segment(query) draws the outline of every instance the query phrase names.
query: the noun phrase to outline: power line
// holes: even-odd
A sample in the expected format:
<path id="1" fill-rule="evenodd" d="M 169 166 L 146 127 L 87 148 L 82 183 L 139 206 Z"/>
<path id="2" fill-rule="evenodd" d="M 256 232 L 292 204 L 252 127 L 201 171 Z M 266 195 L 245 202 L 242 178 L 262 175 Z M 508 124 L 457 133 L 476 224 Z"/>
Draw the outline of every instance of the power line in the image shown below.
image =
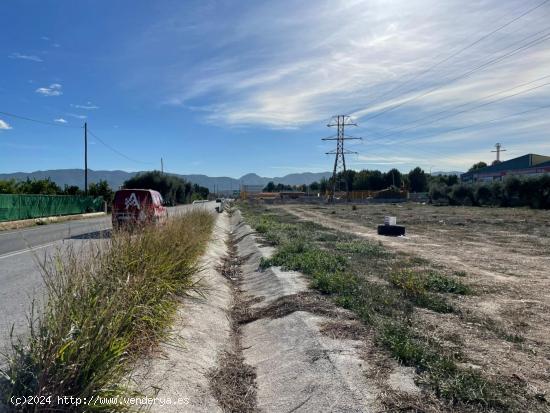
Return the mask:
<path id="1" fill-rule="evenodd" d="M 523 111 L 514 113 L 497 118 L 460 127 L 448 129 L 444 131 L 434 133 L 430 135 L 418 137 L 417 136 L 392 142 L 392 144 L 397 143 L 403 143 L 418 139 L 422 139 L 427 138 L 434 136 L 440 135 L 444 135 L 449 133 L 474 127 L 482 126 L 488 124 L 501 121 L 510 118 L 544 109 L 550 108 L 550 104 L 548 105 L 539 106 Z M 366 144 L 370 143 L 368 140 Z"/>
<path id="2" fill-rule="evenodd" d="M 419 123 L 414 123 L 409 127 L 401 129 L 395 130 L 396 131 L 391 133 L 392 129 L 387 129 L 390 133 L 375 137 L 374 141 L 380 141 L 383 139 L 408 131 L 416 129 L 420 126 L 427 126 L 442 120 L 472 111 L 507 99 L 521 95 L 546 86 L 550 86 L 550 82 L 548 82 L 519 92 L 486 102 L 484 102 L 478 105 L 431 120 L 431 121 L 418 124 Z M 435 114 L 430 115 L 421 119 L 427 119 L 437 115 L 449 112 L 451 110 L 466 106 L 476 102 L 480 102 L 489 97 L 495 96 L 536 82 L 549 77 L 550 75 L 548 75 L 538 79 L 498 92 L 486 96 L 475 101 L 459 105 L 454 108 L 441 111 Z"/>
<path id="3" fill-rule="evenodd" d="M 550 33 L 542 36 L 522 46 L 496 58 L 482 64 L 467 72 L 463 73 L 447 82 L 443 83 L 409 99 L 395 105 L 387 108 L 369 117 L 363 118 L 365 120 L 370 120 L 403 106 L 406 104 L 426 96 L 443 87 L 455 82 L 456 81 L 465 78 L 478 71 L 485 69 L 490 66 L 518 53 L 550 39 Z"/>
<path id="4" fill-rule="evenodd" d="M 83 127 L 72 126 L 36 119 L 25 116 L 15 114 L 8 112 L 0 111 L 2 115 L 18 119 L 32 122 L 46 125 L 59 127 L 71 129 L 82 129 Z M 130 157 L 119 151 L 108 144 L 90 130 L 88 128 L 87 132 L 91 135 L 95 137 L 99 142 L 112 151 L 122 157 L 126 159 L 136 163 L 147 164 L 154 164 L 151 162 L 146 162 L 137 160 Z"/>
<path id="5" fill-rule="evenodd" d="M 488 95 L 486 95 L 479 99 L 461 104 L 454 107 L 448 108 L 438 112 L 434 114 L 430 114 L 407 123 L 404 125 L 412 124 L 416 124 L 420 121 L 431 118 L 431 117 L 445 113 L 471 104 L 500 94 L 505 93 L 512 90 L 529 85 L 550 77 L 550 75 L 546 75 L 528 82 L 523 83 L 510 88 L 498 91 Z M 393 132 L 391 131 L 401 132 L 406 129 L 392 128 L 385 128 L 380 132 Z M 377 139 L 384 137 L 388 135 L 377 136 Z"/>
<path id="6" fill-rule="evenodd" d="M 386 92 L 376 97 L 371 101 L 370 105 L 387 96 L 397 90 L 428 73 L 437 67 L 455 57 L 503 29 L 549 2 L 550 0 L 544 0 L 544 1 L 509 21 L 486 34 L 454 53 L 450 55 L 442 60 L 437 62 L 418 74 L 409 79 Z"/>
<path id="7" fill-rule="evenodd" d="M 8 112 L 0 111 L 0 114 L 10 117 L 18 119 L 46 125 L 51 126 L 74 129 L 82 129 L 82 127 L 80 127 L 68 125 L 57 123 L 41 120 L 36 119 L 20 115 L 15 114 Z"/>
<path id="8" fill-rule="evenodd" d="M 88 133 L 98 140 L 99 142 L 112 151 L 122 157 L 128 160 L 136 163 L 145 164 L 153 164 L 153 162 L 147 162 L 134 159 L 126 155 L 108 144 L 104 141 L 98 136 L 94 133 L 88 129 Z"/>

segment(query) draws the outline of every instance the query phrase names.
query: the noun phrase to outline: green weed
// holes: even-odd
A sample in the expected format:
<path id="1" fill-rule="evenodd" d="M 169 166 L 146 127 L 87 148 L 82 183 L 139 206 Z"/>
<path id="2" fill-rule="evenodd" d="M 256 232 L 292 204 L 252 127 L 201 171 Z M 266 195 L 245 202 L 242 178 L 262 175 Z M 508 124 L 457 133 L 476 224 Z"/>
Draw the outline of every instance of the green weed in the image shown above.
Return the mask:
<path id="1" fill-rule="evenodd" d="M 453 307 L 443 298 L 428 291 L 428 282 L 426 277 L 422 274 L 412 270 L 401 270 L 390 274 L 390 282 L 396 287 L 404 291 L 406 297 L 419 306 L 425 308 L 441 313 L 448 313 L 453 312 Z"/>
<path id="2" fill-rule="evenodd" d="M 388 254 L 383 247 L 377 244 L 371 242 L 365 241 L 354 240 L 352 241 L 343 241 L 334 243 L 334 248 L 338 251 L 346 253 L 360 254 L 368 257 L 377 258 L 387 256 Z"/>

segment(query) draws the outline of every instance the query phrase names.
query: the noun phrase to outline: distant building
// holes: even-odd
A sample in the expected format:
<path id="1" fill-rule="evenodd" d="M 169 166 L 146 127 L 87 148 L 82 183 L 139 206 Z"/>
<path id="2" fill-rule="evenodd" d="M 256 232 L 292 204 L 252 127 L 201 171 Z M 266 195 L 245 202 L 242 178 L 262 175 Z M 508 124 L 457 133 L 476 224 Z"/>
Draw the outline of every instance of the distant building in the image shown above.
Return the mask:
<path id="1" fill-rule="evenodd" d="M 264 185 L 241 185 L 241 192 L 252 193 L 258 193 L 263 192 Z"/>
<path id="2" fill-rule="evenodd" d="M 305 192 L 297 191 L 283 191 L 278 193 L 281 199 L 297 199 L 306 196 L 306 194 Z"/>
<path id="3" fill-rule="evenodd" d="M 501 162 L 482 168 L 462 174 L 461 175 L 462 182 L 470 183 L 479 182 L 501 180 L 510 175 L 531 176 L 535 176 L 550 173 L 550 157 L 534 154 L 528 154 L 516 158 Z"/>

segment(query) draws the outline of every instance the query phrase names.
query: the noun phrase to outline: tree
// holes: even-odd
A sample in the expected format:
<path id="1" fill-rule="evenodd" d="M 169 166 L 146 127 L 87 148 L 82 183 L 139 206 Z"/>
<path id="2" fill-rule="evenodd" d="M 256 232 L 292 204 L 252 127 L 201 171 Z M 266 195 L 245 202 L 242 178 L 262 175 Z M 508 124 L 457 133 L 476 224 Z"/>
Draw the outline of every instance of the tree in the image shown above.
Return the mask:
<path id="1" fill-rule="evenodd" d="M 180 204 L 190 202 L 193 191 L 193 187 L 190 183 L 179 177 L 163 173 L 159 171 L 152 171 L 138 174 L 124 182 L 124 188 L 135 189 L 151 189 L 159 191 L 167 204 L 172 205 Z"/>
<path id="2" fill-rule="evenodd" d="M 320 188 L 320 185 L 317 181 L 313 182 L 309 185 L 309 189 L 313 192 L 318 192 Z"/>
<path id="3" fill-rule="evenodd" d="M 325 194 L 327 192 L 328 186 L 328 181 L 325 177 L 321 178 L 319 185 L 319 191 L 321 194 Z"/>
<path id="4" fill-rule="evenodd" d="M 481 161 L 477 163 L 476 163 L 470 168 L 468 172 L 470 172 L 481 169 L 487 167 L 487 164 L 485 162 Z"/>
<path id="5" fill-rule="evenodd" d="M 17 187 L 18 193 L 25 194 L 35 194 L 52 195 L 61 194 L 62 192 L 61 188 L 54 182 L 49 178 L 39 180 L 35 179 L 31 180 L 28 177 L 27 180 L 22 182 L 18 183 Z"/>
<path id="6" fill-rule="evenodd" d="M 209 189 L 205 187 L 194 184 L 193 187 L 193 197 L 192 195 L 193 200 L 200 199 L 204 200 L 208 198 L 209 193 Z"/>
<path id="7" fill-rule="evenodd" d="M 111 204 L 113 199 L 114 193 L 106 180 L 101 180 L 96 183 L 91 183 L 88 188 L 88 195 L 96 197 L 102 196 L 105 202 Z"/>
<path id="8" fill-rule="evenodd" d="M 352 191 L 354 188 L 353 189 L 353 184 L 356 173 L 356 171 L 352 170 L 346 170 L 344 174 L 344 172 L 339 173 L 339 179 L 341 183 L 342 181 L 342 190 Z"/>
<path id="9" fill-rule="evenodd" d="M 263 190 L 265 192 L 274 192 L 275 188 L 275 185 L 273 181 L 270 181 Z"/>
<path id="10" fill-rule="evenodd" d="M 353 185 L 354 190 L 367 190 L 368 188 L 367 186 L 369 171 L 365 170 L 361 170 L 355 174 Z"/>
<path id="11" fill-rule="evenodd" d="M 82 195 L 83 193 L 83 191 L 78 186 L 74 185 L 68 186 L 70 185 L 65 184 L 63 191 L 63 194 L 66 195 Z"/>
<path id="12" fill-rule="evenodd" d="M 372 171 L 371 170 L 367 178 L 367 187 L 366 189 L 374 191 L 385 189 L 385 184 L 383 175 L 380 171 L 376 170 Z"/>
<path id="13" fill-rule="evenodd" d="M 388 187 L 393 186 L 398 188 L 402 186 L 402 177 L 400 171 L 394 168 L 390 170 L 385 174 L 384 175 L 384 182 L 386 187 Z"/>
<path id="14" fill-rule="evenodd" d="M 0 194 L 14 194 L 18 192 L 17 183 L 16 181 L 12 179 L 13 180 L 0 180 Z"/>
<path id="15" fill-rule="evenodd" d="M 440 175 L 436 176 L 428 176 L 430 183 L 436 183 L 443 184 L 449 186 L 456 185 L 459 181 L 459 177 L 456 175 Z"/>
<path id="16" fill-rule="evenodd" d="M 426 174 L 419 166 L 409 172 L 408 177 L 410 188 L 409 188 L 411 192 L 426 192 L 428 189 L 428 179 Z"/>

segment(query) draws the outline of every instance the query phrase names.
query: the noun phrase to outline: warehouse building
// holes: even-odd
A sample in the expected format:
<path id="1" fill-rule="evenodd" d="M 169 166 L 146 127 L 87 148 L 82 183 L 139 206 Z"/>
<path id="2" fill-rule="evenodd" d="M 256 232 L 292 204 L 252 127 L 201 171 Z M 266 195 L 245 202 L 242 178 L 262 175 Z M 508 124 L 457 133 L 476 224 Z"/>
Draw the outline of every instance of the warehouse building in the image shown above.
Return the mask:
<path id="1" fill-rule="evenodd" d="M 534 154 L 528 154 L 516 158 L 501 162 L 482 168 L 462 174 L 461 177 L 462 182 L 469 183 L 502 180 L 507 176 L 511 175 L 524 176 L 535 176 L 550 173 L 550 157 Z"/>

